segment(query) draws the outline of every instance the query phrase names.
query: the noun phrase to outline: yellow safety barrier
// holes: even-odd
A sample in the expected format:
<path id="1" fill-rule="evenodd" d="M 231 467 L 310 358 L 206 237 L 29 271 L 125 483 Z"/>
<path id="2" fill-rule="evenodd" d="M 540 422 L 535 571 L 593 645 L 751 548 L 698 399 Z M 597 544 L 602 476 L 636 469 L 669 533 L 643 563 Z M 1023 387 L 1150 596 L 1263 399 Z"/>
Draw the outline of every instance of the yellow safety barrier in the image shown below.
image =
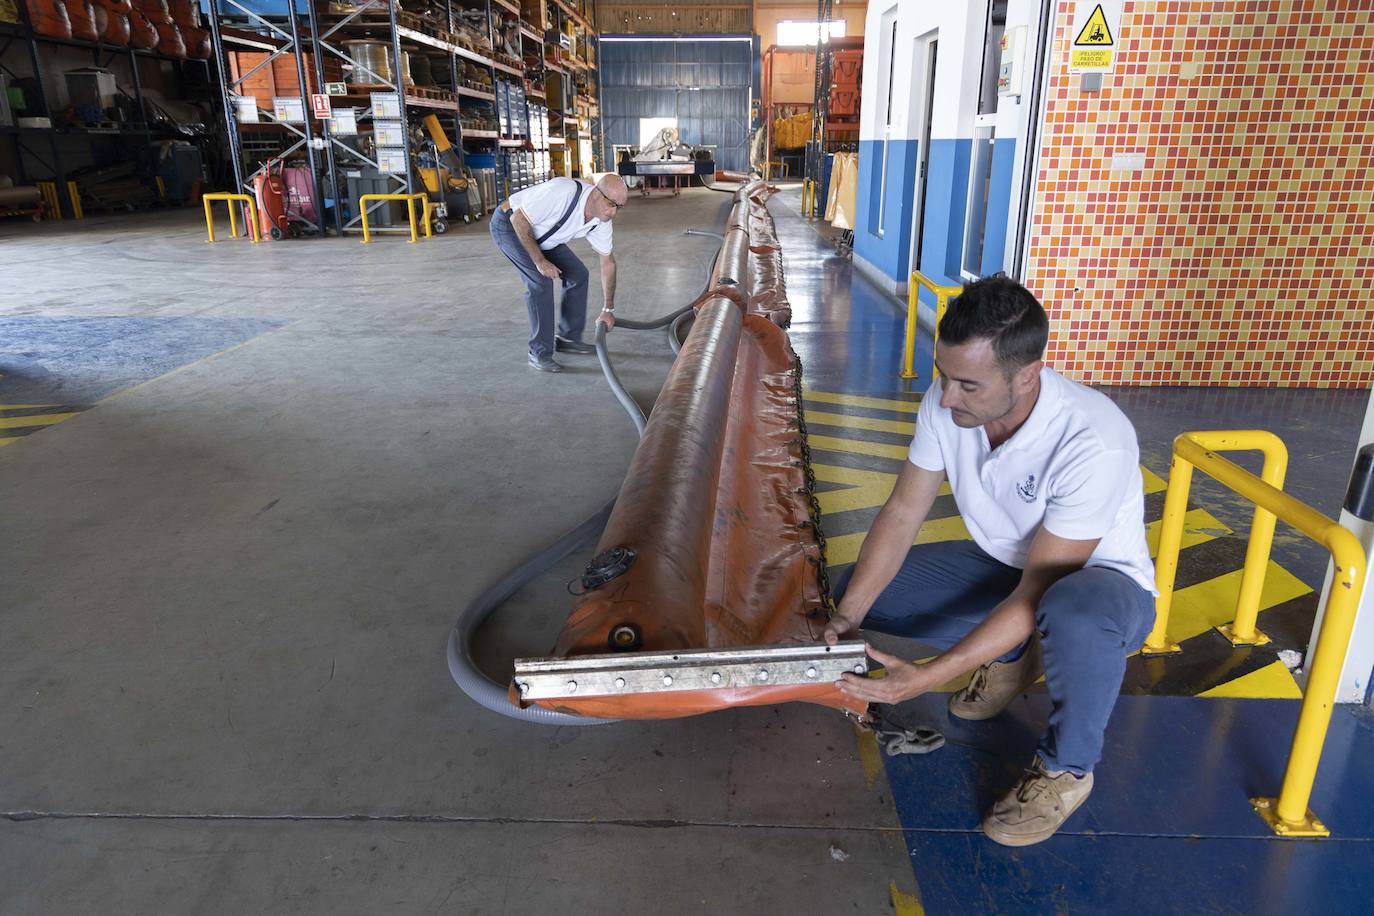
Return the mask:
<path id="1" fill-rule="evenodd" d="M 261 242 L 257 207 L 251 195 L 225 192 L 215 192 L 202 195 L 207 231 L 207 242 L 212 243 L 216 241 L 213 224 L 212 205 L 214 201 L 223 201 L 227 203 L 232 237 L 237 237 L 238 233 L 237 216 L 235 203 L 246 205 L 248 212 L 248 224 L 253 244 Z"/>
<path id="2" fill-rule="evenodd" d="M 925 288 L 936 297 L 936 312 L 935 331 L 933 336 L 932 351 L 937 340 L 939 323 L 944 316 L 949 300 L 962 292 L 962 286 L 937 284 L 919 271 L 913 271 L 910 277 L 903 365 L 900 377 L 904 379 L 920 378 L 914 369 L 914 363 L 918 318 L 919 289 Z M 938 377 L 938 371 L 932 363 L 932 380 Z"/>
<path id="3" fill-rule="evenodd" d="M 81 202 L 81 195 L 76 181 L 68 181 L 67 186 L 68 197 L 73 213 L 73 217 L 79 220 L 84 219 L 84 213 Z"/>
<path id="4" fill-rule="evenodd" d="M 359 198 L 363 235 L 362 244 L 368 244 L 371 239 L 367 208 L 370 201 L 396 200 L 407 202 L 410 233 L 410 243 L 418 242 L 416 212 L 415 205 L 417 201 L 421 203 L 423 224 L 426 238 L 432 237 L 431 218 L 431 209 L 427 204 L 427 196 L 422 192 L 411 193 L 365 194 Z"/>
<path id="5" fill-rule="evenodd" d="M 39 181 L 35 183 L 39 188 L 44 204 L 44 214 L 47 219 L 59 220 L 63 218 L 60 200 L 58 196 L 56 183 L 51 181 Z"/>
<path id="6" fill-rule="evenodd" d="M 1276 517 L 1324 546 L 1332 556 L 1335 572 L 1310 665 L 1306 688 L 1280 794 L 1277 798 L 1251 798 L 1254 808 L 1279 837 L 1328 836 L 1330 830 L 1307 809 L 1333 707 L 1340 673 L 1350 639 L 1366 567 L 1366 554 L 1354 535 L 1335 521 L 1280 490 L 1286 464 L 1287 451 L 1278 438 L 1264 431 L 1186 432 L 1175 439 L 1157 561 L 1157 620 L 1147 642 L 1147 650 L 1166 651 L 1171 647 L 1165 635 L 1193 467 L 1198 468 L 1257 506 L 1238 601 L 1238 616 L 1227 635 L 1234 641 L 1259 637 L 1254 624 Z M 1217 454 L 1218 450 L 1262 450 L 1265 454 L 1263 477 L 1258 477 Z"/>
<path id="7" fill-rule="evenodd" d="M 1148 655 L 1174 654 L 1181 648 L 1168 639 L 1165 630 L 1168 621 L 1193 464 L 1178 459 L 1177 454 L 1173 459 L 1165 503 L 1156 568 L 1157 589 L 1159 593 L 1155 626 L 1141 651 Z M 1255 627 L 1276 523 L 1274 513 L 1256 503 L 1233 623 L 1216 627 L 1234 646 L 1266 645 L 1271 639 Z M 1260 480 L 1276 490 L 1283 488 L 1288 458 L 1287 448 L 1278 436 L 1262 430 L 1186 433 L 1193 443 L 1212 452 L 1260 450 L 1264 457 Z"/>
<path id="8" fill-rule="evenodd" d="M 803 179 L 802 192 L 801 214 L 805 217 L 809 218 L 815 216 L 816 194 L 816 183 L 810 179 Z"/>

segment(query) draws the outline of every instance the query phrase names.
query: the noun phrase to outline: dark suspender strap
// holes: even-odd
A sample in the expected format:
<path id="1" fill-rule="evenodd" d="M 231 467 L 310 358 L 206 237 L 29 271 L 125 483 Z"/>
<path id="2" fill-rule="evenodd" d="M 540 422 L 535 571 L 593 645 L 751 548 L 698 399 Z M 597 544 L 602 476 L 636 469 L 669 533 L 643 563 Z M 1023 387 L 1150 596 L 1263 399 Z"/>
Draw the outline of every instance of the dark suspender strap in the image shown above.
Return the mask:
<path id="1" fill-rule="evenodd" d="M 555 225 L 549 230 L 537 238 L 536 243 L 542 246 L 543 242 L 559 231 L 573 213 L 580 200 L 582 191 L 580 182 L 575 179 L 568 179 L 573 181 L 575 186 L 575 192 L 571 201 L 562 215 Z"/>

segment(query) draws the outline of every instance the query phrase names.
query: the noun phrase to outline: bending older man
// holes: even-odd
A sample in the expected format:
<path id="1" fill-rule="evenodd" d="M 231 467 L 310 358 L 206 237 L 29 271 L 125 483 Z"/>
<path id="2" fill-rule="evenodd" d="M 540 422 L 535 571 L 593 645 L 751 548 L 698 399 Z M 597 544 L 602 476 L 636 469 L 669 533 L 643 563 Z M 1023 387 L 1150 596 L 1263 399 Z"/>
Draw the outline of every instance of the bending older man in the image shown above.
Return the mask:
<path id="1" fill-rule="evenodd" d="M 528 351 L 528 365 L 543 372 L 561 372 L 563 367 L 552 358 L 555 351 L 579 354 L 594 354 L 595 348 L 581 340 L 585 328 L 588 269 L 566 243 L 583 236 L 600 257 L 604 304 L 599 320 L 612 327 L 617 266 L 612 253 L 612 221 L 627 201 L 628 191 L 620 176 L 608 173 L 595 184 L 571 178 L 556 178 L 513 194 L 498 207 L 490 223 L 490 232 L 497 246 L 521 274 L 526 290 L 525 296 L 531 327 Z M 555 327 L 554 280 L 561 279 L 563 290 L 561 314 Z"/>

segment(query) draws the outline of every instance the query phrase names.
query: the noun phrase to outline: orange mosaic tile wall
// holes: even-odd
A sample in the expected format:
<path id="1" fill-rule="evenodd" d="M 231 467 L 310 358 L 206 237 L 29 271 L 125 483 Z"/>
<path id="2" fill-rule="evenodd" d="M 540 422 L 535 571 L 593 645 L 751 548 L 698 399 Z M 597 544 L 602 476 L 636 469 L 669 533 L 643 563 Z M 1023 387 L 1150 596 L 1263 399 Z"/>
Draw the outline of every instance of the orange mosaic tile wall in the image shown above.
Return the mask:
<path id="1" fill-rule="evenodd" d="M 1074 2 L 1060 1 L 1026 280 L 1051 317 L 1050 365 L 1089 383 L 1157 385 L 1363 387 L 1374 383 L 1374 3 L 1225 0 L 1123 3 L 1115 73 L 1105 75 L 1102 92 L 1085 94 L 1067 70 Z M 1144 171 L 1111 171 L 1115 153 L 1144 153 Z"/>

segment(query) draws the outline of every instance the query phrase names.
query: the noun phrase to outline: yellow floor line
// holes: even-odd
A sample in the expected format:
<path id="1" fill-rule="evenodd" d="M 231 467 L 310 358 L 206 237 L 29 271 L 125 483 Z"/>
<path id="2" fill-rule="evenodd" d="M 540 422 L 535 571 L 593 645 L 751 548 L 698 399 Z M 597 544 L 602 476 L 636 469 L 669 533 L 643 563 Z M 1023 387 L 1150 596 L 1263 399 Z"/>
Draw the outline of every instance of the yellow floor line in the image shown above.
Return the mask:
<path id="1" fill-rule="evenodd" d="M 909 449 L 905 446 L 894 445 L 810 434 L 807 438 L 811 449 L 855 454 L 901 461 L 907 459 Z"/>
<path id="2" fill-rule="evenodd" d="M 913 543 L 917 544 L 969 539 L 969 535 L 961 517 L 953 516 L 945 518 L 928 520 Z M 835 565 L 855 562 L 868 532 L 866 531 L 826 538 L 826 560 L 828 564 Z"/>
<path id="3" fill-rule="evenodd" d="M 60 404 L 0 404 L 0 411 L 14 410 L 19 409 L 44 409 L 65 406 Z"/>
<path id="4" fill-rule="evenodd" d="M 1233 531 L 1204 509 L 1192 509 L 1185 513 L 1183 534 L 1181 542 L 1181 550 L 1213 540 L 1218 537 L 1231 535 Z M 1162 521 L 1155 521 L 1146 525 L 1147 542 L 1151 559 L 1157 556 Z"/>
<path id="5" fill-rule="evenodd" d="M 901 434 L 909 436 L 914 435 L 915 429 L 914 423 L 894 420 L 886 420 L 819 411 L 806 411 L 804 416 L 808 426 L 819 424 L 838 427 Z M 904 448 L 902 457 L 906 457 Z"/>
<path id="6" fill-rule="evenodd" d="M 13 443 L 17 441 L 23 437 L 0 437 L 0 447 L 2 447 Z"/>
<path id="7" fill-rule="evenodd" d="M 1242 572 L 1238 570 L 1174 591 L 1167 632 L 1172 641 L 1180 642 L 1206 632 L 1215 626 L 1232 621 Z M 1314 590 L 1274 562 L 1269 562 L 1259 607 L 1261 611 L 1310 593 Z"/>
<path id="8" fill-rule="evenodd" d="M 1143 465 L 1140 468 L 1144 481 L 1144 493 L 1149 494 L 1163 491 L 1167 489 L 1167 483 L 1161 478 Z"/>
<path id="9" fill-rule="evenodd" d="M 890 897 L 894 913 L 898 916 L 924 916 L 925 912 L 922 905 L 916 896 L 906 894 L 899 890 L 894 879 L 890 883 Z"/>
<path id="10" fill-rule="evenodd" d="M 881 753 L 875 735 L 871 730 L 854 725 L 859 757 L 864 776 L 865 787 L 870 790 L 874 788 L 882 769 Z"/>
<path id="11" fill-rule="evenodd" d="M 897 477 L 896 473 L 887 473 L 819 464 L 813 464 L 813 470 L 817 480 L 848 485 L 846 489 L 821 492 L 816 494 L 823 515 L 827 516 L 840 512 L 879 507 L 886 502 L 894 487 Z M 940 495 L 951 494 L 948 483 L 941 484 Z"/>
<path id="12" fill-rule="evenodd" d="M 804 399 L 808 401 L 874 409 L 896 411 L 906 413 L 915 413 L 919 411 L 920 403 L 907 401 L 863 396 L 832 393 L 804 389 Z"/>
<path id="13" fill-rule="evenodd" d="M 1225 698 L 1302 699 L 1302 692 L 1292 675 L 1282 662 L 1276 660 L 1267 666 L 1198 694 L 1198 697 Z"/>
<path id="14" fill-rule="evenodd" d="M 24 427 L 52 425 L 78 415 L 79 411 L 59 413 L 34 415 L 15 417 L 0 417 L 0 429 L 19 428 Z"/>

